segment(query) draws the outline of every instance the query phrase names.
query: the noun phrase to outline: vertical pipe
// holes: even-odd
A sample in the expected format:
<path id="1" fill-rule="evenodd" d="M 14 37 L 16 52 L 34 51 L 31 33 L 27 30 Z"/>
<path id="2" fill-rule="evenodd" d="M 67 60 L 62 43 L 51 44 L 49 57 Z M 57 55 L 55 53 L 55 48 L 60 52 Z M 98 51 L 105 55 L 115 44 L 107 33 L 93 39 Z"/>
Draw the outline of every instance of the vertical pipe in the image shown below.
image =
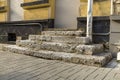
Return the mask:
<path id="1" fill-rule="evenodd" d="M 87 13 L 87 28 L 86 33 L 87 31 L 86 36 L 87 37 L 89 37 L 91 42 L 92 42 L 92 12 L 93 0 L 88 0 L 88 4 Z"/>
<path id="2" fill-rule="evenodd" d="M 113 5 L 113 0 L 111 0 L 111 15 L 113 15 L 114 8 Z"/>

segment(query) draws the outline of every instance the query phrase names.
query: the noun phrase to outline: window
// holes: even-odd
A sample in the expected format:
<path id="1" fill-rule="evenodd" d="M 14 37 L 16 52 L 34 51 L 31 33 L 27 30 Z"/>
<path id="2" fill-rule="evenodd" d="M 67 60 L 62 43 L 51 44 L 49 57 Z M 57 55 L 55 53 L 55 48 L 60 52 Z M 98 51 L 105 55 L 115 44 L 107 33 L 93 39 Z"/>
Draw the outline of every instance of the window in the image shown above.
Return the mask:
<path id="1" fill-rule="evenodd" d="M 8 33 L 8 41 L 16 41 L 16 34 L 14 33 Z"/>

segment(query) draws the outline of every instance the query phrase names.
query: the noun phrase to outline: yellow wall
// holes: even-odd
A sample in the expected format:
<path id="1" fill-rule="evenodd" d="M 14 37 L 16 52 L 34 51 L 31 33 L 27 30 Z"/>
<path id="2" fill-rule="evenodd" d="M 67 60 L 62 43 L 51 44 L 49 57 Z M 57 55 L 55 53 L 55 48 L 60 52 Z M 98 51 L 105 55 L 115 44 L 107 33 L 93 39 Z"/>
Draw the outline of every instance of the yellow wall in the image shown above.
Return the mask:
<path id="1" fill-rule="evenodd" d="M 25 20 L 29 20 L 40 19 L 48 19 L 49 15 L 48 17 L 48 12 L 49 8 L 41 8 L 43 9 L 39 8 L 37 9 L 25 10 L 25 12 L 24 16 Z"/>
<path id="2" fill-rule="evenodd" d="M 6 3 L 7 0 L 2 0 L 4 1 L 0 1 L 0 6 L 6 6 L 7 5 L 7 1 Z"/>
<path id="3" fill-rule="evenodd" d="M 36 1 L 38 0 L 24 0 L 24 2 L 31 2 Z"/>
<path id="4" fill-rule="evenodd" d="M 93 16 L 109 16 L 110 14 L 110 0 L 94 1 L 96 0 L 94 0 L 93 7 Z M 87 16 L 87 1 L 85 0 L 86 1 L 82 0 L 81 0 L 80 9 L 80 16 L 84 17 Z"/>
<path id="5" fill-rule="evenodd" d="M 55 3 L 54 1 L 56 0 L 49 0 L 49 5 L 51 6 L 36 7 L 38 8 L 30 9 L 25 9 L 24 12 L 24 19 L 27 20 L 31 20 L 44 19 L 54 19 L 54 11 L 55 5 L 54 7 Z M 24 2 L 30 2 L 35 1 L 37 0 L 24 0 Z M 44 5 L 43 3 L 42 5 Z"/>
<path id="6" fill-rule="evenodd" d="M 6 21 L 7 15 L 6 11 L 5 13 L 0 13 L 0 22 Z"/>
<path id="7" fill-rule="evenodd" d="M 0 11 L 0 22 L 5 21 L 7 21 L 7 12 Z M 0 1 L 0 6 L 6 6 L 7 8 L 7 4 L 6 0 L 2 1 Z"/>

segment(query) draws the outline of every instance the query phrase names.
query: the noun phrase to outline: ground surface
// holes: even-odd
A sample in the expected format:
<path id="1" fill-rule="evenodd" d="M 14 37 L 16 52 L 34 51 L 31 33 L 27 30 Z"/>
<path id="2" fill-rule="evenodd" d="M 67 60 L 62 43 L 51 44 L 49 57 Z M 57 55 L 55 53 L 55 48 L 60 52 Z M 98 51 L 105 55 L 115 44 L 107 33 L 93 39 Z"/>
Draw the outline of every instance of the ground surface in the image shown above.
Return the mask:
<path id="1" fill-rule="evenodd" d="M 100 68 L 88 66 L 81 65 L 69 63 L 61 62 L 62 61 L 48 60 L 43 59 L 27 56 L 25 55 L 12 53 L 0 51 L 0 80 L 120 80 L 120 69 L 118 68 Z"/>

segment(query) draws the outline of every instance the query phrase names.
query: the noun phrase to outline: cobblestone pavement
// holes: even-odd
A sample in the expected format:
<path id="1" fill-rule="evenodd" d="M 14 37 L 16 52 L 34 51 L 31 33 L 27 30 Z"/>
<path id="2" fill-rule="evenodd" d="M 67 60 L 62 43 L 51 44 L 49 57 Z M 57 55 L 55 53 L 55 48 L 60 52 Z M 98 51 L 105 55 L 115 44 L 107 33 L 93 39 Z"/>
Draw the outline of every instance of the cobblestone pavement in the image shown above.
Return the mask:
<path id="1" fill-rule="evenodd" d="M 25 55 L 12 53 L 0 51 L 0 80 L 120 80 L 120 72 L 119 68 L 100 68 L 89 66 L 75 64 L 62 62 L 61 61 L 49 60 L 42 59 L 28 56 Z"/>

